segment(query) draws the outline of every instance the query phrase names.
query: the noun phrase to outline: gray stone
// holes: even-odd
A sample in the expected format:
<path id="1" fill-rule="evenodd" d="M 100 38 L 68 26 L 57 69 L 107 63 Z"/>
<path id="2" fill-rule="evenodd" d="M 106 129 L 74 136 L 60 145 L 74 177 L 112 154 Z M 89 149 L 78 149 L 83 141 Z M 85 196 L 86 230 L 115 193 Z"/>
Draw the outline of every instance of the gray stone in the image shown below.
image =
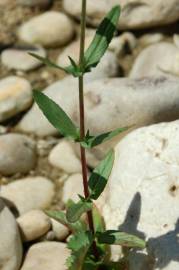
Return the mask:
<path id="1" fill-rule="evenodd" d="M 117 5 L 121 5 L 122 9 L 121 16 L 119 22 L 119 29 L 135 29 L 155 26 L 168 24 L 177 21 L 179 18 L 179 0 L 139 0 L 135 1 L 127 0 L 112 0 L 108 1 L 104 0 L 94 2 L 94 0 L 87 0 L 87 16 L 88 22 L 92 25 L 96 26 L 102 19 L 105 15 L 113 6 Z M 66 12 L 79 19 L 81 12 L 81 0 L 75 0 L 75 2 L 72 0 L 63 0 L 63 5 Z"/>
<path id="2" fill-rule="evenodd" d="M 44 209 L 48 208 L 51 204 L 54 196 L 54 184 L 49 180 L 43 177 L 38 176 L 40 177 L 28 177 L 23 179 L 17 180 L 5 186 L 2 186 L 0 192 L 0 196 L 8 200 L 14 204 L 21 215 L 31 210 L 40 209 Z"/>
<path id="3" fill-rule="evenodd" d="M 178 244 L 179 220 L 178 208 L 179 194 L 178 190 L 179 184 L 179 154 L 178 150 L 179 146 L 179 120 L 168 123 L 162 123 L 138 129 L 125 137 L 115 148 L 115 160 L 113 169 L 105 193 L 106 193 L 99 205 L 105 218 L 107 229 L 119 229 L 139 236 L 148 240 L 148 252 L 135 251 L 130 253 L 130 270 L 156 270 L 160 269 L 167 270 L 175 270 L 179 267 L 178 252 Z"/>
<path id="4" fill-rule="evenodd" d="M 33 169 L 36 163 L 36 149 L 35 142 L 31 139 L 24 135 L 16 134 L 11 133 L 11 134 L 0 135 L 0 147 L 1 151 L 0 152 L 0 173 L 4 175 L 11 175 L 17 173 L 26 173 L 32 169 Z"/>
<path id="5" fill-rule="evenodd" d="M 49 7 L 53 1 L 54 0 L 17 0 L 19 4 L 23 5 L 22 6 L 32 7 L 36 7 L 43 8 L 44 9 Z"/>
<path id="6" fill-rule="evenodd" d="M 45 51 L 42 47 L 36 46 L 36 47 L 24 49 L 20 48 L 12 48 L 4 50 L 1 55 L 1 60 L 4 65 L 9 69 L 12 69 L 26 71 L 32 70 L 42 65 L 42 63 L 38 60 L 28 54 L 29 52 L 34 53 L 42 57 L 44 57 L 46 56 L 46 52 Z"/>
<path id="7" fill-rule="evenodd" d="M 19 270 L 20 264 L 21 266 L 22 256 L 22 245 L 18 228 L 16 221 L 14 217 L 2 200 L 0 197 L 0 236 L 1 234 L 0 241 L 0 269 L 3 270 Z"/>
<path id="8" fill-rule="evenodd" d="M 39 44 L 46 47 L 52 47 L 61 46 L 66 44 L 72 39 L 74 32 L 74 27 L 70 19 L 64 14 L 60 12 L 53 11 L 49 11 L 35 17 L 26 22 L 19 28 L 18 35 L 20 39 L 26 42 L 33 44 Z"/>
<path id="9" fill-rule="evenodd" d="M 21 233 L 23 241 L 27 242 L 30 241 L 35 240 L 47 233 L 50 230 L 51 226 L 51 222 L 50 220 L 45 213 L 40 210 L 31 210 L 18 218 L 17 221 L 20 228 Z"/>
<path id="10" fill-rule="evenodd" d="M 31 87 L 30 83 L 26 80 L 22 78 L 14 76 L 10 76 L 0 80 L 0 122 L 1 122 L 8 119 L 13 116 L 14 116 L 20 112 L 24 111 L 26 109 L 31 106 L 32 100 L 32 96 Z"/>
<path id="11" fill-rule="evenodd" d="M 65 270 L 67 269 L 65 265 L 66 260 L 70 253 L 65 244 L 64 243 L 54 242 L 42 242 L 44 243 L 39 243 L 31 246 L 27 254 L 23 265 L 21 269 L 22 270 L 35 270 L 33 269 L 40 270 Z"/>

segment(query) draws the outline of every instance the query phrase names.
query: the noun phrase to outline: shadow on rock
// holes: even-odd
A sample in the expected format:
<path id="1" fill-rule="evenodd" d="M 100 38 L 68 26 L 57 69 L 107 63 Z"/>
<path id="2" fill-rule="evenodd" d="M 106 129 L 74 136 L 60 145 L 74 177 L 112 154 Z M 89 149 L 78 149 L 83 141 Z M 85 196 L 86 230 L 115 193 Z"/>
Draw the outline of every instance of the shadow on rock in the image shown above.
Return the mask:
<path id="1" fill-rule="evenodd" d="M 147 247 L 145 251 L 134 249 L 128 249 L 124 248 L 123 253 L 128 256 L 129 260 L 129 270 L 135 270 L 133 269 L 143 270 L 168 269 L 167 267 L 172 261 L 179 262 L 179 218 L 176 223 L 174 231 L 170 231 L 165 234 L 155 238 L 149 238 L 147 242 Z M 138 230 L 138 224 L 140 220 L 142 200 L 140 193 L 136 193 L 130 205 L 123 223 L 118 228 L 119 230 L 139 237 L 145 240 L 146 238 L 145 233 Z"/>
<path id="2" fill-rule="evenodd" d="M 169 263 L 173 261 L 178 262 L 179 262 L 179 218 L 176 223 L 175 228 L 173 231 L 169 231 L 169 232 L 156 238 L 150 238 L 148 241 L 148 253 L 153 255 L 154 258 L 155 256 L 155 268 L 160 269 L 165 269 Z M 178 266 L 179 268 L 179 263 Z"/>

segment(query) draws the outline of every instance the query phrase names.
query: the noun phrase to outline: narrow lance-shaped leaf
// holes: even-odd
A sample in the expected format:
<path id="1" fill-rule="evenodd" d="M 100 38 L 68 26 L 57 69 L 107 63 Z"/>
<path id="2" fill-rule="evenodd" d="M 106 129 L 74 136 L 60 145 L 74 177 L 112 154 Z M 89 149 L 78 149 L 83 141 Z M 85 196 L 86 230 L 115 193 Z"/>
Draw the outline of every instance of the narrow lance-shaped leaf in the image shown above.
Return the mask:
<path id="1" fill-rule="evenodd" d="M 93 204 L 92 214 L 93 218 L 95 232 L 104 232 L 105 230 L 105 224 L 104 219 L 101 214 L 99 210 L 95 204 Z"/>
<path id="2" fill-rule="evenodd" d="M 72 121 L 60 106 L 47 96 L 41 92 L 39 91 L 33 91 L 33 94 L 35 101 L 36 102 L 43 113 L 49 121 L 63 136 L 72 138 L 76 141 L 79 137 L 79 132 L 77 128 Z"/>
<path id="3" fill-rule="evenodd" d="M 91 44 L 85 53 L 85 71 L 89 71 L 90 67 L 95 67 L 99 62 L 102 57 L 106 51 L 115 33 L 119 18 L 120 14 L 120 6 L 115 6 L 107 15 L 99 26 L 97 30 L 96 34 Z"/>
<path id="4" fill-rule="evenodd" d="M 88 201 L 80 201 L 77 203 L 71 204 L 67 209 L 66 217 L 67 217 L 68 222 L 72 223 L 77 222 L 82 215 L 83 213 L 87 212 L 92 209 L 92 202 Z"/>
<path id="5" fill-rule="evenodd" d="M 88 133 L 86 136 L 85 141 L 82 141 L 81 144 L 84 148 L 92 148 L 105 142 L 109 140 L 123 132 L 127 131 L 129 128 L 130 127 L 125 127 L 123 128 L 119 128 L 113 131 L 104 133 L 97 136 L 90 136 Z"/>
<path id="6" fill-rule="evenodd" d="M 101 243 L 105 243 L 111 245 L 120 245 L 126 247 L 131 247 L 142 248 L 142 249 L 146 247 L 146 244 L 144 240 L 137 237 L 133 235 L 128 234 L 123 232 L 112 230 L 110 230 L 103 233 L 98 233 L 97 237 L 100 244 Z"/>
<path id="7" fill-rule="evenodd" d="M 65 226 L 68 227 L 69 230 L 73 233 L 81 231 L 85 231 L 86 230 L 86 226 L 85 222 L 81 221 L 83 220 L 78 220 L 77 222 L 73 223 L 69 223 L 66 218 L 66 213 L 65 213 L 61 211 L 56 211 L 52 210 L 54 211 L 45 211 L 46 214 L 50 217 L 54 219 Z"/>
<path id="8" fill-rule="evenodd" d="M 93 202 L 93 207 L 92 212 L 94 227 L 95 233 L 102 232 L 106 231 L 105 230 L 105 224 L 104 219 L 102 215 L 96 205 Z M 97 241 L 97 247 L 99 251 L 101 259 L 103 258 L 103 259 L 107 257 L 108 256 L 110 252 L 109 250 L 109 246 L 105 244 L 99 244 Z"/>
<path id="9" fill-rule="evenodd" d="M 75 63 L 73 59 L 71 57 L 70 60 L 71 64 L 72 62 L 74 63 L 66 67 L 64 67 L 60 66 L 51 61 L 50 59 L 46 57 L 42 57 L 34 53 L 29 53 L 31 56 L 37 59 L 47 66 L 53 68 L 59 69 L 64 71 L 65 72 L 69 74 L 71 74 L 75 77 L 79 77 L 81 74 L 80 70 L 77 67 L 77 65 L 74 65 Z"/>
<path id="10" fill-rule="evenodd" d="M 88 183 L 90 190 L 90 199 L 92 199 L 97 200 L 103 191 L 108 181 L 109 176 L 110 176 L 114 161 L 114 151 L 112 150 L 108 152 L 108 153 L 104 160 L 102 160 L 98 166 L 95 169 L 91 175 Z"/>

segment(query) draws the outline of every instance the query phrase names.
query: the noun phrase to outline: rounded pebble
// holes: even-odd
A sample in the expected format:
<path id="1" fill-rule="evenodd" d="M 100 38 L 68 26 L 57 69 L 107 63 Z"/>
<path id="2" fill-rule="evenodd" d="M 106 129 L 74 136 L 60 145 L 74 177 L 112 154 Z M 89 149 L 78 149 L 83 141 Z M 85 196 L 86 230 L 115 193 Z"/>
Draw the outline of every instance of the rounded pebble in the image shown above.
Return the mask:
<path id="1" fill-rule="evenodd" d="M 4 50 L 1 55 L 1 60 L 4 65 L 9 69 L 12 69 L 26 71 L 32 70 L 42 65 L 42 63 L 38 60 L 30 55 L 28 54 L 30 53 L 34 53 L 42 57 L 44 57 L 47 55 L 46 54 L 45 50 L 41 47 L 32 47 L 32 45 L 29 49 L 25 47 L 24 49 L 19 47 L 20 48 L 12 48 Z"/>
<path id="2" fill-rule="evenodd" d="M 70 19 L 64 14 L 60 12 L 53 11 L 49 11 L 35 17 L 24 23 L 19 29 L 18 34 L 20 39 L 28 43 L 34 44 L 38 44 L 42 45 L 46 47 L 52 47 L 61 46 L 67 44 L 72 38 L 74 34 L 74 28 L 72 23 Z"/>
<path id="3" fill-rule="evenodd" d="M 40 210 L 32 210 L 19 217 L 17 220 L 18 224 L 20 228 L 23 241 L 27 242 L 28 241 L 36 240 L 38 238 L 42 236 L 50 230 L 51 224 L 50 220 L 45 213 L 44 213 Z"/>
<path id="4" fill-rule="evenodd" d="M 31 139 L 24 135 L 17 134 L 13 133 L 15 134 L 9 134 L 1 135 L 0 138 L 0 173 L 4 175 L 11 175 L 17 173 L 26 173 L 33 169 L 36 163 L 36 147 L 35 142 Z"/>
<path id="5" fill-rule="evenodd" d="M 69 251 L 64 243 L 54 242 L 43 242 L 31 246 L 25 258 L 25 260 L 21 270 L 49 270 L 66 270 L 67 268 L 65 264 L 67 259 L 70 254 L 70 251 Z"/>
<path id="6" fill-rule="evenodd" d="M 48 208 L 51 204 L 54 196 L 54 185 L 51 181 L 46 178 L 42 177 L 38 176 L 40 177 L 28 177 L 23 179 L 17 180 L 5 186 L 2 186 L 0 192 L 0 196 L 8 200 L 14 204 L 21 215 L 31 210 L 38 209 L 44 209 Z"/>
<path id="7" fill-rule="evenodd" d="M 80 161 L 76 155 L 71 145 L 68 141 L 62 140 L 61 142 L 54 147 L 50 153 L 49 158 L 49 163 L 53 166 L 58 168 L 66 172 L 67 173 L 76 173 L 81 172 L 81 165 Z"/>
<path id="8" fill-rule="evenodd" d="M 30 83 L 26 80 L 22 78 L 15 76 L 11 76 L 0 80 L 0 122 L 2 122 L 12 117 L 28 108 L 31 105 L 32 101 L 32 94 L 31 87 Z"/>

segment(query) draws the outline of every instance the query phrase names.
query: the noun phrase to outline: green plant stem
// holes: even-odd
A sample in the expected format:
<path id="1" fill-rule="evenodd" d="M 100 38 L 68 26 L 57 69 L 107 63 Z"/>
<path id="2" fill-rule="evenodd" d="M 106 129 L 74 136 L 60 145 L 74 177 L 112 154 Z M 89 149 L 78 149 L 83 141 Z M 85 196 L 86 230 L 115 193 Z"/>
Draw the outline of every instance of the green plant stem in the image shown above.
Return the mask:
<path id="1" fill-rule="evenodd" d="M 84 102 L 84 75 L 82 72 L 82 74 L 79 78 L 79 100 L 80 120 L 80 139 L 83 140 L 85 136 L 85 123 Z M 83 69 L 84 59 L 85 39 L 86 19 L 86 0 L 82 0 L 82 6 L 81 23 L 81 27 L 80 48 L 80 55 L 79 64 L 81 68 L 82 69 Z M 80 145 L 81 157 L 81 162 L 82 168 L 83 182 L 85 199 L 89 197 L 88 178 L 87 173 L 87 169 L 86 154 L 85 150 L 86 149 L 81 146 Z M 92 233 L 95 234 L 94 225 L 92 214 L 92 211 L 88 211 L 87 213 L 89 228 Z M 94 240 L 93 245 L 93 252 L 96 259 L 98 259 L 98 253 L 96 243 Z"/>

